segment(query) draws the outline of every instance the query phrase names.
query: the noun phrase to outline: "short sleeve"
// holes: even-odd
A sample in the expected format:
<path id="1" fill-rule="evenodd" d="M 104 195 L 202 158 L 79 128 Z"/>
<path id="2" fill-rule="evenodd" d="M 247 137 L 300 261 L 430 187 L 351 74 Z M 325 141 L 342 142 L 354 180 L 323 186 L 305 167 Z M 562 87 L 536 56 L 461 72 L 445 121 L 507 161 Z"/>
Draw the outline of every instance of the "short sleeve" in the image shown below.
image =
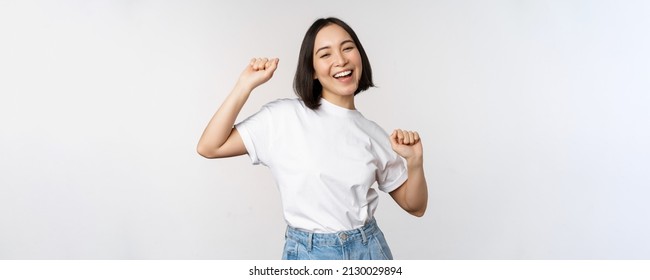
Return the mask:
<path id="1" fill-rule="evenodd" d="M 398 155 L 394 154 L 395 155 L 382 165 L 384 166 L 378 170 L 377 178 L 378 188 L 382 191 L 389 193 L 395 190 L 399 187 L 407 180 L 408 176 L 407 169 L 403 160 Z"/>
<path id="2" fill-rule="evenodd" d="M 403 159 L 393 151 L 388 138 L 389 136 L 382 129 L 382 140 L 377 142 L 378 147 L 375 148 L 377 154 L 378 166 L 376 173 L 376 179 L 380 190 L 388 193 L 393 191 L 402 185 L 407 180 L 408 176 L 407 168 Z"/>
<path id="3" fill-rule="evenodd" d="M 246 148 L 248 154 L 251 160 L 252 164 L 256 165 L 259 164 L 267 165 L 266 161 L 269 156 L 269 151 L 272 128 L 272 115 L 268 106 L 263 106 L 258 112 L 252 115 L 241 122 L 235 125 L 235 127 L 238 131 Z"/>

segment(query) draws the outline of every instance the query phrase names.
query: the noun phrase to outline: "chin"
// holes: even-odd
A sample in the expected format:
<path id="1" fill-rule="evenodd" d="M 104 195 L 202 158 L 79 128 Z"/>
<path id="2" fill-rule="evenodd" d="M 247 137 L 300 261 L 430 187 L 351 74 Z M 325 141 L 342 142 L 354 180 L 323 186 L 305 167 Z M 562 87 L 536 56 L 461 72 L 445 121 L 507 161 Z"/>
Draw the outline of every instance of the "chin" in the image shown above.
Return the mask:
<path id="1" fill-rule="evenodd" d="M 350 87 L 340 88 L 333 90 L 326 90 L 329 92 L 339 96 L 349 96 L 354 95 L 356 91 L 358 88 L 356 85 L 354 88 Z"/>
<path id="2" fill-rule="evenodd" d="M 354 90 L 348 91 L 344 91 L 337 93 L 338 95 L 345 96 L 354 96 L 356 89 Z"/>

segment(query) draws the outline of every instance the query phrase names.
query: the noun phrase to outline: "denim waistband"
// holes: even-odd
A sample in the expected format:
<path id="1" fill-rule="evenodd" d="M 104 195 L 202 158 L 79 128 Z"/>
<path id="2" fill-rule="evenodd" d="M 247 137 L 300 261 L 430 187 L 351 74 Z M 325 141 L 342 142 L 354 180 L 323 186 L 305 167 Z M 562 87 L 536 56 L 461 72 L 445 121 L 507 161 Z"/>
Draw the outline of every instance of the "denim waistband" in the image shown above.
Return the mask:
<path id="1" fill-rule="evenodd" d="M 348 242 L 356 242 L 360 241 L 364 244 L 366 244 L 369 236 L 373 235 L 379 231 L 379 229 L 374 218 L 372 218 L 362 227 L 357 229 L 342 231 L 334 233 L 316 233 L 299 229 L 289 226 L 287 228 L 285 237 L 293 239 L 303 244 L 309 248 L 313 245 L 324 246 L 336 246 L 343 245 Z"/>

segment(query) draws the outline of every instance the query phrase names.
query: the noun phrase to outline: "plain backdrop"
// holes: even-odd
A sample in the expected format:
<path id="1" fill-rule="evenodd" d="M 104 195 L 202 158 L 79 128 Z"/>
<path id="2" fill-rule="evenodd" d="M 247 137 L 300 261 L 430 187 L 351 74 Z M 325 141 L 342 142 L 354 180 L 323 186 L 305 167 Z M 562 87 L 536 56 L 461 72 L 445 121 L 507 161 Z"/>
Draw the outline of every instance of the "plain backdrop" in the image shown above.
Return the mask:
<path id="1" fill-rule="evenodd" d="M 423 218 L 412 217 L 398 207 L 387 194 L 382 194 L 376 216 L 397 259 L 650 259 L 650 107 L 650 1 L 528 1 L 524 0 L 474 1 L 196 1 L 21 1 L 1 0 L 0 9 L 0 259 L 280 259 L 285 229 L 278 192 L 267 168 L 251 165 L 248 156 L 210 161 L 197 155 L 195 146 L 207 122 L 229 92 L 251 57 L 280 57 L 280 66 L 272 80 L 256 90 L 242 111 L 239 121 L 258 110 L 263 104 L 278 98 L 293 98 L 292 82 L 301 40 L 309 25 L 319 17 L 336 16 L 348 22 L 356 31 L 371 60 L 376 87 L 357 96 L 357 108 L 388 131 L 399 128 L 419 131 L 423 139 L 429 194 L 429 210 Z"/>

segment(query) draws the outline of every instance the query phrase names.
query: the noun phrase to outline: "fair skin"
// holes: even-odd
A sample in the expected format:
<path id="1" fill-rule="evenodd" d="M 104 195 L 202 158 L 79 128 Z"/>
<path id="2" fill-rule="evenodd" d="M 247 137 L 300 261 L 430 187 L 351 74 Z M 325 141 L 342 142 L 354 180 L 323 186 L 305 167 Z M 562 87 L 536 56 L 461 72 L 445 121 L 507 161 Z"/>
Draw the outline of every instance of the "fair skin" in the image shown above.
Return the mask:
<path id="1" fill-rule="evenodd" d="M 354 93 L 358 86 L 362 71 L 362 66 L 360 54 L 349 34 L 342 28 L 337 25 L 332 24 L 321 29 L 315 38 L 314 57 L 314 79 L 318 79 L 323 87 L 322 97 L 332 103 L 344 108 L 355 109 L 354 102 Z M 200 138 L 197 148 L 198 153 L 207 158 L 219 158 L 236 156 L 246 154 L 246 149 L 238 132 L 233 126 L 237 116 L 253 90 L 270 79 L 278 66 L 279 60 L 275 58 L 253 58 L 241 74 L 234 88 L 211 119 Z M 424 176 L 422 144 L 418 132 L 395 129 L 389 137 L 392 149 L 406 160 L 408 171 L 408 179 L 398 188 L 389 194 L 406 212 L 419 217 L 423 215 L 426 209 L 428 197 L 427 184 Z"/>
<path id="2" fill-rule="evenodd" d="M 322 93 L 322 97 L 332 103 L 344 108 L 355 109 L 354 102 L 354 94 L 357 89 L 362 72 L 362 62 L 360 54 L 353 40 L 345 30 L 337 25 L 332 24 L 321 29 L 316 36 L 314 49 L 313 62 L 313 66 L 315 71 L 314 78 L 318 80 L 323 88 Z M 342 77 L 335 77 L 342 74 Z"/>

